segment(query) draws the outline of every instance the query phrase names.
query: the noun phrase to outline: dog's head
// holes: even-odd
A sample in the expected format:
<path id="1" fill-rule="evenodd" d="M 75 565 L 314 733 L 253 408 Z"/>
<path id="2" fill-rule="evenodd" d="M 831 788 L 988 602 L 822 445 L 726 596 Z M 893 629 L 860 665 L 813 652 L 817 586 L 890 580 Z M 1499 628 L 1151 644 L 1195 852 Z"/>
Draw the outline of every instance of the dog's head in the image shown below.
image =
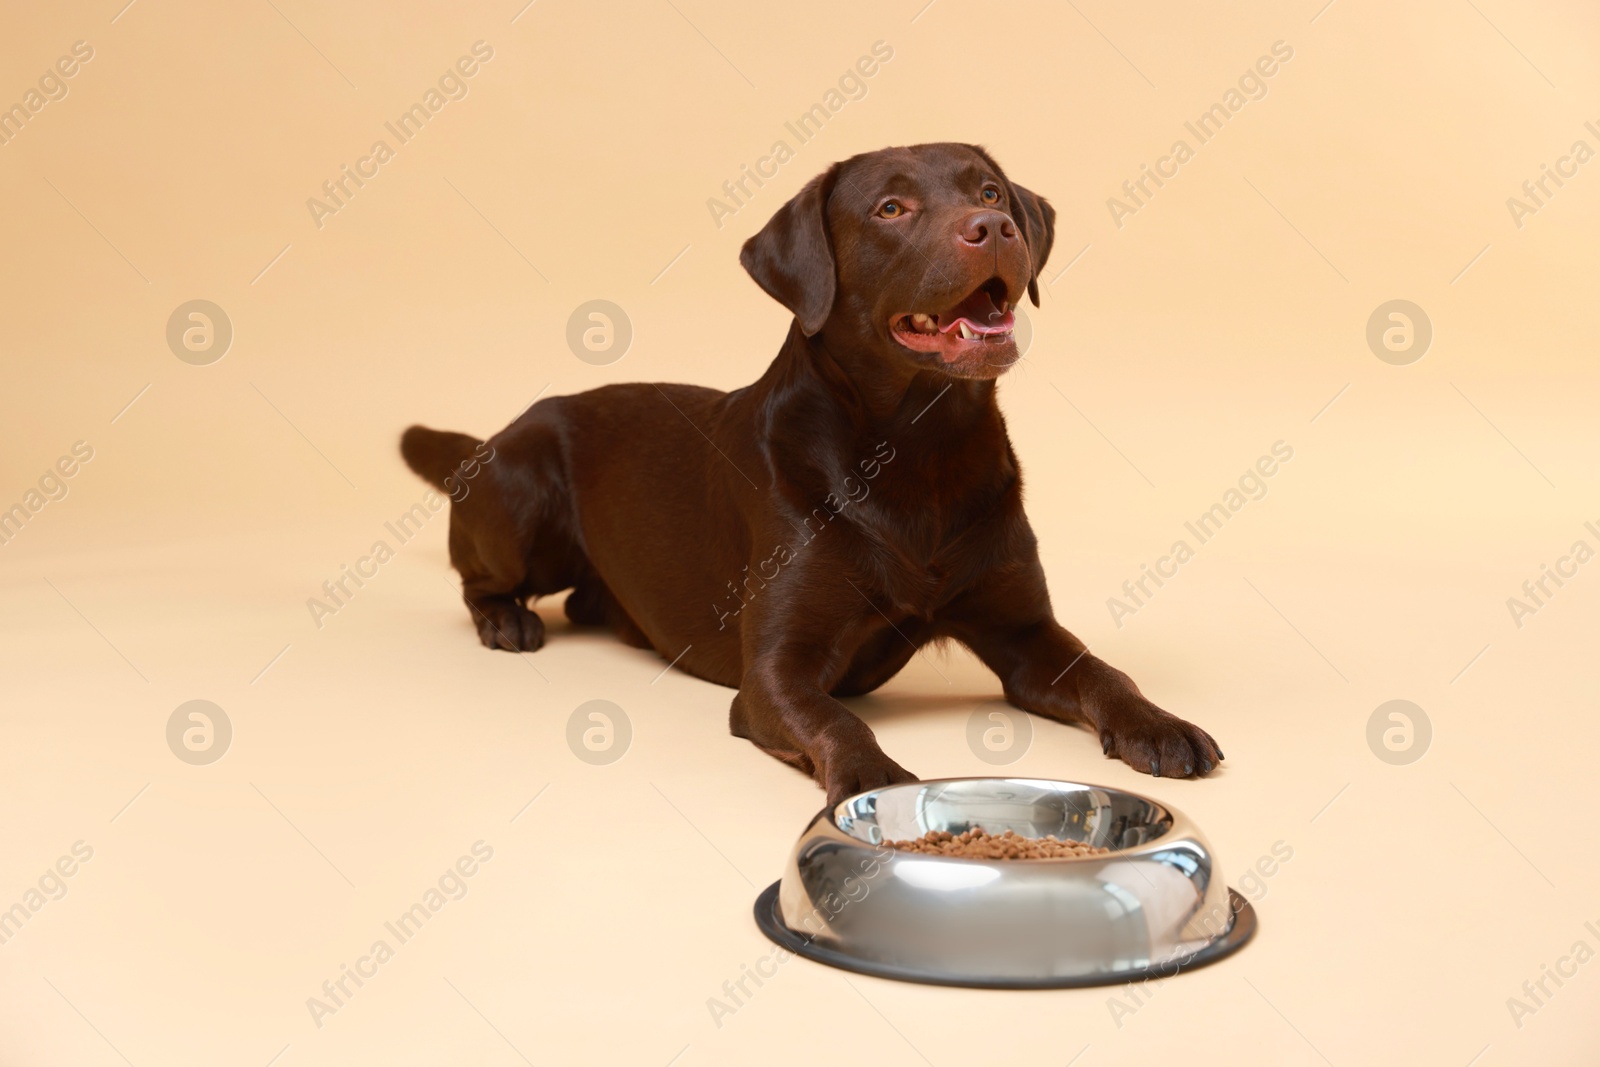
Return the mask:
<path id="1" fill-rule="evenodd" d="M 1010 181 L 982 147 L 944 143 L 885 149 L 847 159 L 811 181 L 742 247 L 741 263 L 764 290 L 793 312 L 802 331 L 920 369 L 936 369 L 959 378 L 995 378 L 1019 358 L 1013 333 L 1013 309 L 1025 292 L 1039 304 L 1037 279 L 1052 245 L 1055 212 L 1045 199 Z"/>

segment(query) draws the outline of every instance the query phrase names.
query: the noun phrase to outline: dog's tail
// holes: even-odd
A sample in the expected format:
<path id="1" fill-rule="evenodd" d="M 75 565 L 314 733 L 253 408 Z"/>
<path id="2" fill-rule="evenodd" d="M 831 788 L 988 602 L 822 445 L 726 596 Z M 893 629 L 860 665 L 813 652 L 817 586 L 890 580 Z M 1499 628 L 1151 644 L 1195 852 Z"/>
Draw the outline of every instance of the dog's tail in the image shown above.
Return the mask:
<path id="1" fill-rule="evenodd" d="M 435 430 L 419 425 L 413 425 L 402 434 L 400 444 L 401 454 L 408 467 L 438 489 L 445 490 L 447 478 L 457 471 L 459 465 L 477 449 L 482 442 L 468 434 Z"/>

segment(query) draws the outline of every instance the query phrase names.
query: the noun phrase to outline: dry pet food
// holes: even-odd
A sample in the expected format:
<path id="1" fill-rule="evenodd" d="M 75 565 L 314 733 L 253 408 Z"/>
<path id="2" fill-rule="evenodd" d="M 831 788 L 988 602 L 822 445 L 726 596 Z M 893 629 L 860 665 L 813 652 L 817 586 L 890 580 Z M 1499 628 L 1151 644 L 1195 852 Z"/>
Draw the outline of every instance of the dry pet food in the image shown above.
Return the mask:
<path id="1" fill-rule="evenodd" d="M 925 854 L 963 858 L 1004 860 L 1021 859 L 1074 858 L 1108 854 L 1109 850 L 1074 840 L 1061 840 L 1052 835 L 1040 839 L 1020 836 L 1009 830 L 995 836 L 980 828 L 973 828 L 959 834 L 938 830 L 929 831 L 920 838 L 887 842 L 895 850 Z"/>

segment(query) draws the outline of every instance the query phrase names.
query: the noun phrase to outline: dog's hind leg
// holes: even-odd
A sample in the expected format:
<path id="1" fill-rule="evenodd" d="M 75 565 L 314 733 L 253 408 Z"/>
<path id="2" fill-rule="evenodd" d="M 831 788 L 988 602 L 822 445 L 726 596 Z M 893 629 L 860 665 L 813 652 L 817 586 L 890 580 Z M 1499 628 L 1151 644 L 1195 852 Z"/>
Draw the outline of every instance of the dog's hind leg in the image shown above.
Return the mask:
<path id="1" fill-rule="evenodd" d="M 540 617 L 525 605 L 532 592 L 525 569 L 512 559 L 484 558 L 469 523 L 461 520 L 462 510 L 457 506 L 452 509 L 450 536 L 450 553 L 453 565 L 461 575 L 463 596 L 481 641 L 486 647 L 516 652 L 538 650 L 544 643 L 545 627 Z"/>
<path id="2" fill-rule="evenodd" d="M 462 578 L 463 595 L 482 643 L 487 647 L 519 652 L 537 650 L 544 642 L 545 624 L 528 605 L 535 598 L 570 588 L 590 567 L 575 538 L 570 497 L 565 484 L 556 433 L 549 426 L 525 422 L 484 443 L 461 434 L 445 434 L 414 426 L 402 438 L 402 451 L 409 465 L 452 497 L 449 542 L 451 562 Z"/>

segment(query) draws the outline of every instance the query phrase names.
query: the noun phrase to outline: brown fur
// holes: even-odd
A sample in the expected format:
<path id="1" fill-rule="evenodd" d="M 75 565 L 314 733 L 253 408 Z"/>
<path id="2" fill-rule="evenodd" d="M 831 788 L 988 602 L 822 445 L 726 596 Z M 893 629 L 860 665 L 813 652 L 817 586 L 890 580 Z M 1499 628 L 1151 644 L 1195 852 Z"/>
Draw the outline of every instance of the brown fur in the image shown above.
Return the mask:
<path id="1" fill-rule="evenodd" d="M 758 382 L 728 394 L 692 385 L 618 384 L 538 403 L 481 447 L 476 438 L 413 427 L 401 439 L 407 464 L 442 489 L 456 477 L 449 549 L 481 639 L 488 647 L 524 651 L 542 646 L 545 627 L 528 603 L 571 588 L 565 611 L 577 623 L 608 626 L 629 644 L 654 649 L 692 675 L 738 689 L 730 714 L 731 731 L 817 779 L 831 802 L 872 787 L 914 778 L 881 750 L 869 728 L 836 699 L 880 687 L 926 643 L 950 637 L 968 646 L 999 676 L 1007 699 L 1029 712 L 1094 729 L 1107 752 L 1153 775 L 1207 774 L 1223 757 L 1210 735 L 1151 704 L 1126 675 L 1098 659 L 1054 620 L 1032 531 L 1023 512 L 1019 469 L 996 400 L 995 380 L 1018 356 L 1013 342 L 961 346 L 958 359 L 909 348 L 889 326 L 901 315 L 950 309 L 984 286 L 1001 302 L 1038 301 L 1037 279 L 1052 243 L 1054 212 L 1045 200 L 1008 180 L 987 153 L 968 145 L 941 144 L 882 150 L 845 161 L 811 182 L 747 243 L 740 258 L 756 282 L 797 316 L 776 358 Z"/>

